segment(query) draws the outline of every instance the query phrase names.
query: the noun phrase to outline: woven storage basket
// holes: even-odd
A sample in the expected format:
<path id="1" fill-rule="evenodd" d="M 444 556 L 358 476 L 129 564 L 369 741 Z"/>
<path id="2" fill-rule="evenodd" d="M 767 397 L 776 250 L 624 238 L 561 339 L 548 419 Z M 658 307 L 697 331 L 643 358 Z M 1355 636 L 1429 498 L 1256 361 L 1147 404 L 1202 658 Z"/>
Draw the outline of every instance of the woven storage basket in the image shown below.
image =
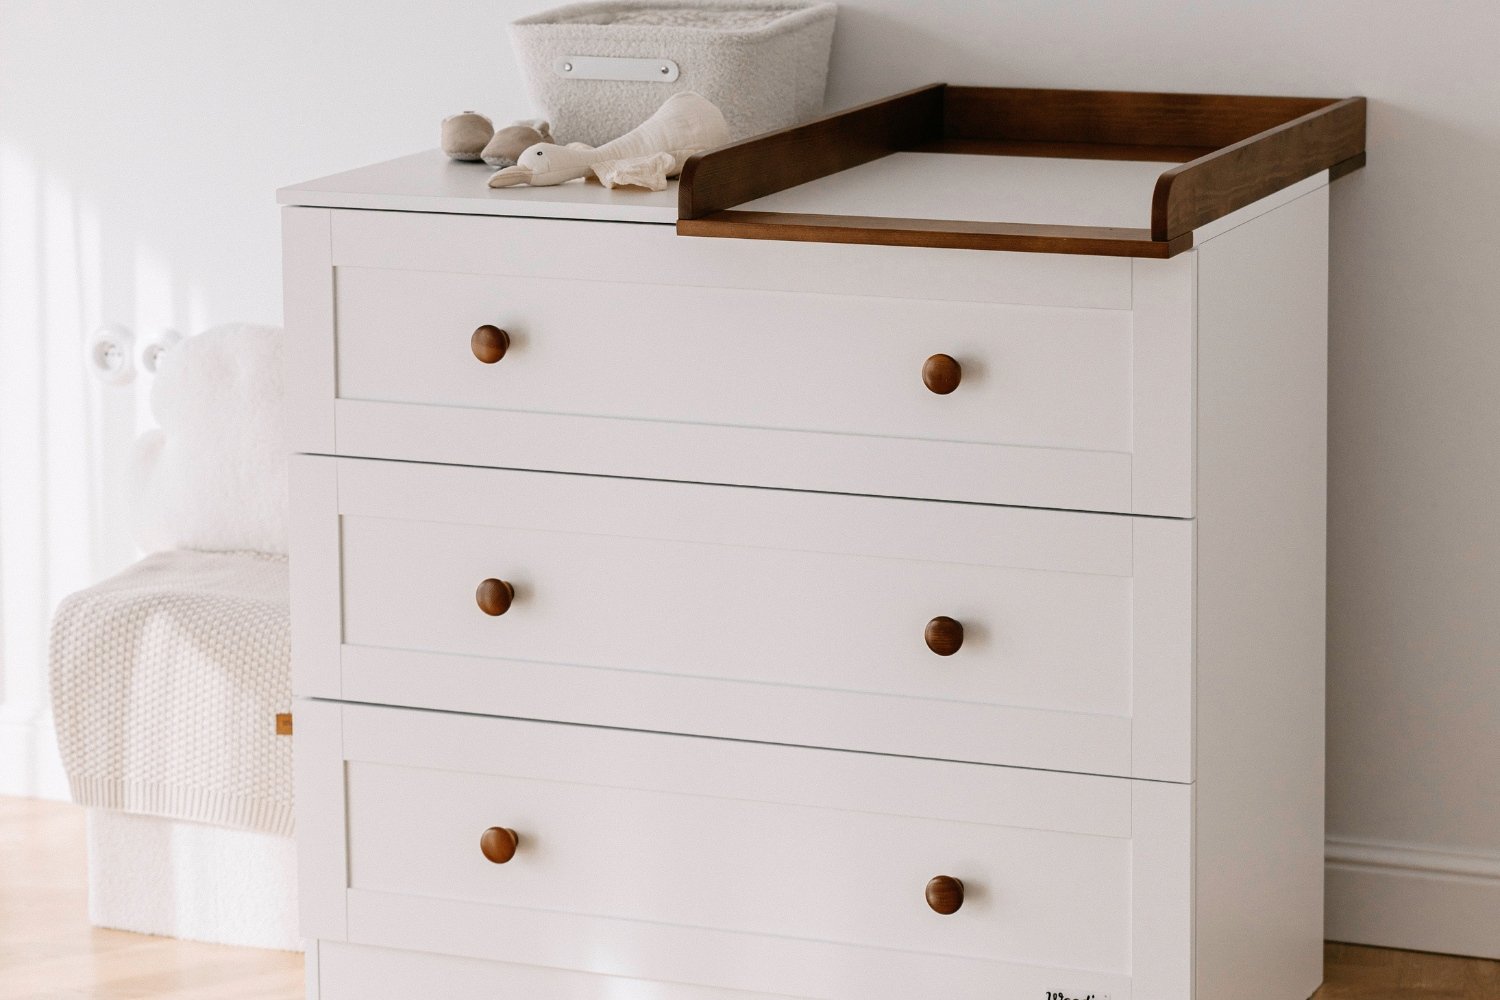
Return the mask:
<path id="1" fill-rule="evenodd" d="M 569 5 L 520 19 L 511 26 L 513 43 L 538 111 L 550 121 L 558 141 L 600 145 L 631 130 L 652 115 L 670 95 L 680 91 L 697 91 L 719 106 L 735 139 L 806 121 L 821 113 L 836 11 L 833 3 L 772 2 L 708 3 L 685 0 L 608 0 Z"/>

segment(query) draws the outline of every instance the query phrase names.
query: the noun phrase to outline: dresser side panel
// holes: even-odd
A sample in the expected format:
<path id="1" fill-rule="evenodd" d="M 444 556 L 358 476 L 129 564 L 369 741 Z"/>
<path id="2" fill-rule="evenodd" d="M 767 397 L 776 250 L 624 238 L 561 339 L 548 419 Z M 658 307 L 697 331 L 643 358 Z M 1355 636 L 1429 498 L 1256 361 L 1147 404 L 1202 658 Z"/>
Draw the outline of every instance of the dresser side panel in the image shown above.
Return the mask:
<path id="1" fill-rule="evenodd" d="M 1322 979 L 1324 812 L 1328 198 L 1324 187 L 1216 238 L 1199 247 L 1197 522 L 1196 996 L 1208 1000 L 1305 1000 Z"/>

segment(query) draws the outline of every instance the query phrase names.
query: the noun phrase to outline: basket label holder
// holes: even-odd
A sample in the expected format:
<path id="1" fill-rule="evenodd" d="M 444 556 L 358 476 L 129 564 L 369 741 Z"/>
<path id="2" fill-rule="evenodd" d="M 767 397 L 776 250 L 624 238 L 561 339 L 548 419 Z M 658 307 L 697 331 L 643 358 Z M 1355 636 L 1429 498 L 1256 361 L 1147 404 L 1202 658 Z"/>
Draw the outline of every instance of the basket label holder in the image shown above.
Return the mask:
<path id="1" fill-rule="evenodd" d="M 680 77 L 680 68 L 675 61 L 668 59 L 586 56 L 565 56 L 554 61 L 553 69 L 559 76 L 576 79 L 671 83 Z"/>

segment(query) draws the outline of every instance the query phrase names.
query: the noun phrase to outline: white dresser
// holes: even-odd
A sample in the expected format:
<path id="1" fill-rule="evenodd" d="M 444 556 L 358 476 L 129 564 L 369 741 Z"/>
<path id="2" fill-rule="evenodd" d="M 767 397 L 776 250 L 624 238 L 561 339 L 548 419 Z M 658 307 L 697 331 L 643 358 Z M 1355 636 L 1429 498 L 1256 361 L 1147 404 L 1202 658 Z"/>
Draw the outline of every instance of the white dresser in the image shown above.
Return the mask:
<path id="1" fill-rule="evenodd" d="M 594 185 L 488 191 L 483 171 L 432 152 L 282 191 L 294 433 L 292 546 L 298 832 L 309 997 L 331 1000 L 793 1000 L 1301 1000 L 1322 981 L 1324 548 L 1328 172 L 1316 174 L 1194 232 L 1194 247 L 1165 259 L 676 236 L 676 193 L 607 192 Z M 1097 226 L 1127 225 L 1148 204 L 1161 163 L 912 153 L 847 170 L 842 188 L 790 190 L 757 207 L 860 213 L 869 197 L 1029 224 L 1072 210 Z"/>

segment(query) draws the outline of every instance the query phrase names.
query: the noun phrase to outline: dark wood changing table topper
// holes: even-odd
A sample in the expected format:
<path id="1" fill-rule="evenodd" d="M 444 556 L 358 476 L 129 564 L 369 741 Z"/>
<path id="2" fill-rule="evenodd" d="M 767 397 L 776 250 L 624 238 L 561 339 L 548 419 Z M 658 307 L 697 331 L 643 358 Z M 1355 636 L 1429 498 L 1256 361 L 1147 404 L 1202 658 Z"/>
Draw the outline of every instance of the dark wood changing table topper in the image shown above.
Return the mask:
<path id="1" fill-rule="evenodd" d="M 680 235 L 1166 258 L 1191 247 L 1194 230 L 1325 169 L 1335 178 L 1364 165 L 1366 101 L 1360 97 L 1341 99 L 963 87 L 934 84 L 693 156 L 681 175 L 677 231 Z M 899 151 L 1172 162 L 1156 181 L 1148 228 L 1112 228 L 735 210 L 744 203 L 864 164 Z"/>

